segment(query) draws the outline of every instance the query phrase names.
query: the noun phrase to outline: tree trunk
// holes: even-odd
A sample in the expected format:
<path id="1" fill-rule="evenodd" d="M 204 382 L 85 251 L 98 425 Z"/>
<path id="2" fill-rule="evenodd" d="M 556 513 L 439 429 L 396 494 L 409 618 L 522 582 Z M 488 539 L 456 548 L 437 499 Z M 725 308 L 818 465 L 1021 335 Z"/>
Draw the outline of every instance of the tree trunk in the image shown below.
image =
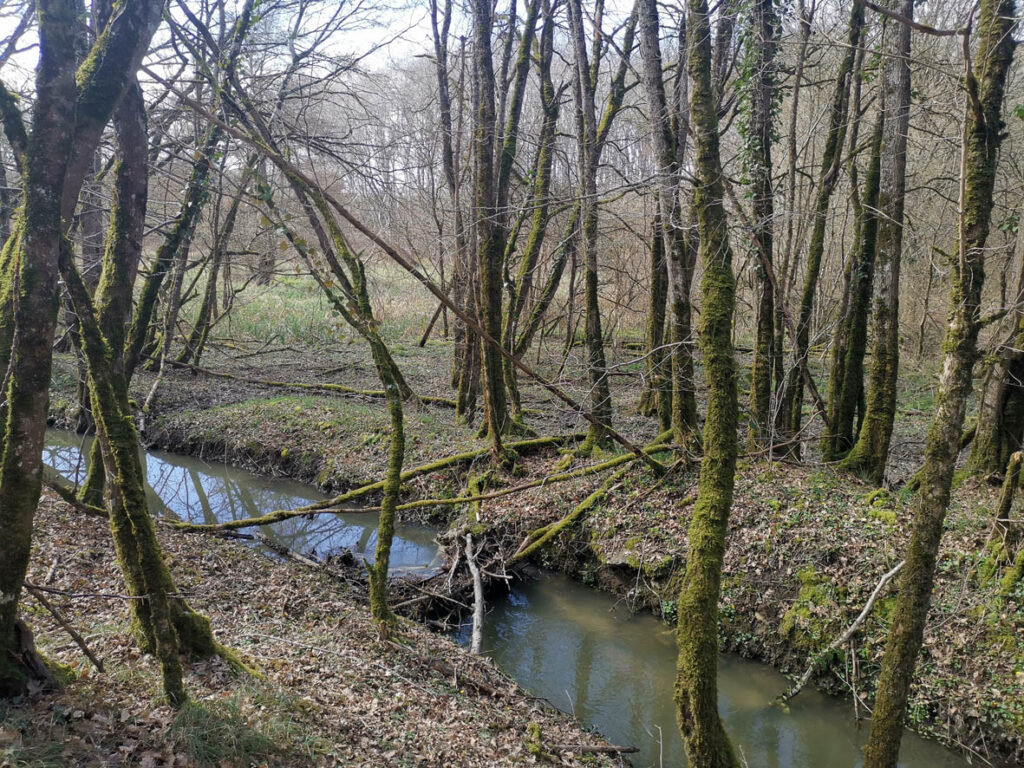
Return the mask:
<path id="1" fill-rule="evenodd" d="M 977 21 L 978 47 L 973 73 L 969 69 L 966 84 L 970 100 L 964 129 L 961 172 L 960 235 L 951 281 L 951 301 L 934 417 L 927 439 L 921 485 L 917 498 L 909 546 L 899 588 L 898 599 L 880 673 L 869 738 L 865 752 L 865 768 L 894 768 L 897 763 L 911 682 L 929 610 L 941 538 L 960 441 L 966 405 L 972 386 L 972 372 L 976 360 L 985 249 L 989 231 L 995 181 L 997 153 L 1003 134 L 1002 108 L 1005 86 L 1014 51 L 1015 3 L 1011 0 L 981 0 Z"/>
<path id="2" fill-rule="evenodd" d="M 1014 325 L 1009 338 L 996 349 L 984 379 L 978 410 L 978 422 L 967 465 L 970 470 L 991 479 L 1001 477 L 1012 453 L 1019 450 L 1024 440 L 1024 385 L 1024 309 L 1020 306 L 1024 296 L 1024 259 L 1022 259 L 1016 288 L 1015 309 L 1011 314 Z"/>
<path id="3" fill-rule="evenodd" d="M 17 605 L 29 558 L 33 515 L 41 489 L 42 453 L 52 361 L 51 347 L 56 325 L 59 262 L 65 235 L 63 221 L 71 220 L 88 164 L 98 145 L 100 136 L 132 73 L 137 68 L 159 21 L 160 4 L 144 0 L 126 5 L 98 37 L 76 81 L 74 66 L 74 43 L 78 27 L 77 4 L 66 0 L 39 0 L 38 8 L 40 53 L 31 131 L 24 158 L 24 203 L 15 230 L 0 255 L 4 278 L 0 287 L 0 369 L 5 371 L 6 406 L 0 409 L 0 528 L 5 532 L 0 549 L 0 697 L 19 694 L 27 683 L 23 642 L 25 631 L 19 628 Z"/>
<path id="4" fill-rule="evenodd" d="M 639 410 L 645 416 L 658 416 L 663 429 L 671 429 L 671 396 L 670 357 L 664 348 L 666 317 L 666 305 L 668 298 L 668 285 L 663 232 L 660 215 L 656 213 L 653 221 L 651 238 L 648 303 L 645 338 L 644 387 L 640 397 Z"/>
<path id="5" fill-rule="evenodd" d="M 731 340 L 735 290 L 726 216 L 722 201 L 724 191 L 718 141 L 718 122 L 711 75 L 710 23 L 706 0 L 688 0 L 688 27 L 692 36 L 688 54 L 688 70 L 691 82 L 690 112 L 697 148 L 694 200 L 699 225 L 701 262 L 704 267 L 699 337 L 706 373 L 708 400 L 698 492 L 689 529 L 686 573 L 678 600 L 678 636 L 679 651 L 675 689 L 677 714 L 690 764 L 704 768 L 733 768 L 738 765 L 718 711 L 717 683 L 718 643 L 718 604 L 729 514 L 731 510 L 738 445 L 737 426 L 738 409 L 735 362 Z"/>
<path id="6" fill-rule="evenodd" d="M 474 164 L 474 197 L 473 214 L 479 270 L 479 318 L 484 329 L 492 338 L 501 339 L 502 313 L 502 276 L 505 247 L 504 212 L 498 209 L 494 162 L 496 137 L 495 81 L 491 49 L 491 38 L 493 25 L 492 8 L 489 0 L 474 0 L 472 5 L 473 21 L 474 100 L 475 104 L 473 148 Z M 507 402 L 500 353 L 486 344 L 482 354 L 486 428 L 491 440 L 493 458 L 496 463 L 505 463 L 502 439 L 508 420 Z"/>
<path id="7" fill-rule="evenodd" d="M 793 362 L 787 377 L 786 392 L 788 399 L 789 424 L 784 436 L 794 440 L 790 451 L 799 456 L 805 370 L 810 346 L 810 327 L 824 250 L 828 213 L 831 197 L 838 181 L 847 122 L 847 111 L 854 64 L 865 19 L 865 7 L 856 1 L 851 8 L 847 38 L 847 47 L 836 76 L 829 116 L 829 126 L 819 174 L 818 185 L 814 206 L 813 227 L 808 250 L 805 277 L 796 332 Z"/>
<path id="8" fill-rule="evenodd" d="M 597 175 L 600 161 L 601 145 L 595 105 L 595 97 L 601 54 L 600 13 L 594 18 L 593 49 L 588 53 L 580 0 L 567 0 L 569 24 L 574 53 L 574 90 L 576 94 L 579 168 L 580 222 L 580 242 L 582 246 L 584 287 L 585 329 L 591 413 L 600 424 L 610 426 L 612 422 L 612 407 L 598 293 L 599 279 L 597 252 L 598 218 Z M 622 48 L 623 61 L 627 61 L 632 51 L 637 15 L 634 11 L 629 18 L 624 33 Z M 580 450 L 584 452 L 607 441 L 607 432 L 592 421 L 587 438 Z"/>
<path id="9" fill-rule="evenodd" d="M 29 562 L 33 519 L 41 488 L 42 457 L 58 300 L 57 261 L 63 233 L 60 193 L 69 167 L 74 130 L 75 90 L 73 49 L 77 16 L 74 0 L 40 0 L 38 7 L 40 43 L 40 57 L 36 75 L 36 99 L 24 165 L 24 202 L 3 253 L 3 320 L 0 349 L 0 370 L 4 370 L 5 405 L 0 409 L 2 449 L 0 472 L 0 564 L 0 699 L 23 694 L 33 666 L 23 655 L 22 633 L 18 625 L 18 600 Z"/>
<path id="10" fill-rule="evenodd" d="M 774 204 L 772 150 L 774 126 L 774 109 L 777 102 L 775 68 L 778 29 L 773 0 L 758 0 L 753 4 L 745 66 L 751 80 L 745 86 L 743 97 L 748 104 L 745 131 L 747 142 L 745 161 L 752 181 L 753 245 L 757 252 L 758 278 L 757 319 L 750 382 L 750 417 L 748 440 L 751 450 L 763 447 L 770 443 L 772 432 L 772 363 L 774 356 L 774 289 L 768 272 L 774 261 Z"/>
<path id="11" fill-rule="evenodd" d="M 907 25 L 891 22 L 887 24 L 883 40 L 882 105 L 884 114 L 878 206 L 878 223 L 873 320 L 872 368 L 866 395 L 866 407 L 857 443 L 843 462 L 844 468 L 869 476 L 877 486 L 883 484 L 896 409 L 899 344 L 899 285 L 902 249 L 907 145 L 911 92 L 910 70 L 911 30 Z M 893 0 L 893 8 L 908 19 L 913 18 L 914 0 Z"/>
<path id="12" fill-rule="evenodd" d="M 786 313 L 789 303 L 791 274 L 796 272 L 796 262 L 791 257 L 795 252 L 794 224 L 799 210 L 797 176 L 798 143 L 797 128 L 801 92 L 812 18 L 815 6 L 813 2 L 809 14 L 803 0 L 798 0 L 797 11 L 800 29 L 795 66 L 788 135 L 787 206 L 785 247 L 777 277 L 773 324 L 774 342 L 772 367 L 775 383 L 775 433 L 784 442 L 788 433 L 791 414 L 786 387 L 787 381 L 784 362 L 784 351 L 786 332 Z"/>
<path id="13" fill-rule="evenodd" d="M 691 351 L 691 332 L 692 324 L 690 298 L 693 260 L 690 253 L 688 231 L 683 228 L 681 220 L 680 177 L 689 119 L 678 104 L 674 117 L 670 109 L 664 81 L 657 4 L 652 0 L 642 0 L 638 5 L 643 81 L 646 93 L 654 154 L 657 166 L 658 221 L 661 226 L 661 240 L 668 286 L 670 354 L 654 356 L 650 363 L 660 365 L 663 357 L 671 364 L 671 409 L 668 420 L 674 431 L 676 444 L 686 446 L 695 442 L 698 429 L 695 399 L 693 393 L 693 367 Z M 681 46 L 685 41 L 685 31 L 681 31 Z M 652 299 L 655 287 L 652 280 Z"/>
<path id="14" fill-rule="evenodd" d="M 880 111 L 873 134 L 868 171 L 864 184 L 864 191 L 857 204 L 856 240 L 855 251 L 851 259 L 847 309 L 840 317 L 833 343 L 833 355 L 828 394 L 829 423 L 826 429 L 822 453 L 827 462 L 843 458 L 853 448 L 858 408 L 864 390 L 863 371 L 864 359 L 867 347 L 867 327 L 871 301 L 878 226 L 877 209 L 879 198 L 880 158 L 884 112 Z"/>

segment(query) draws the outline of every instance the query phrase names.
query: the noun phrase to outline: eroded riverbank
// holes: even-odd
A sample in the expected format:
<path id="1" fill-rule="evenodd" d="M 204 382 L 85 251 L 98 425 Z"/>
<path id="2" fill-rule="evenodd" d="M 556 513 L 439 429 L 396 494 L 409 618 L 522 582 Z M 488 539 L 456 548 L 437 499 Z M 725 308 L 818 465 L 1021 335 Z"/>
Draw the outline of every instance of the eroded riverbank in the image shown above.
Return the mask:
<path id="1" fill-rule="evenodd" d="M 671 629 L 648 613 L 634 614 L 625 603 L 554 574 L 534 575 L 526 581 L 512 580 L 510 589 L 495 588 L 485 629 L 485 653 L 530 693 L 543 697 L 616 743 L 637 747 L 631 764 L 648 768 L 686 763 L 675 722 L 671 691 L 676 652 Z M 857 765 L 865 733 L 840 701 L 810 690 L 787 708 L 774 702 L 787 681 L 767 666 L 727 655 L 720 666 L 720 705 L 737 746 L 759 766 Z M 314 490 L 286 480 L 271 480 L 231 468 L 165 453 L 149 453 L 147 459 L 150 495 L 163 501 L 154 507 L 163 518 L 201 522 L 222 522 L 265 514 L 286 502 L 297 506 L 319 496 Z M 347 551 L 364 556 L 375 529 L 373 514 L 293 518 L 262 528 L 263 534 L 299 553 L 329 557 Z M 398 529 L 396 570 L 407 573 L 433 565 L 439 554 L 424 541 L 431 528 L 407 525 Z M 909 735 L 904 746 L 901 767 L 959 768 L 967 763 L 938 744 Z M 80 436 L 51 430 L 45 458 L 71 480 L 81 465 Z"/>
<path id="2" fill-rule="evenodd" d="M 889 494 L 875 495 L 851 478 L 813 467 L 752 462 L 741 464 L 727 556 L 721 619 L 723 647 L 746 657 L 763 660 L 786 672 L 801 673 L 809 658 L 841 633 L 862 607 L 877 579 L 898 561 L 906 536 L 910 499 Z M 913 727 L 999 766 L 1016 766 L 1024 758 L 1024 615 L 1019 594 L 1001 598 L 997 583 L 980 584 L 973 576 L 995 498 L 993 489 L 967 485 L 957 490 L 949 518 L 933 609 L 910 712 Z M 294 395 L 252 387 L 231 392 L 232 404 L 211 401 L 195 411 L 181 404 L 193 377 L 178 373 L 165 409 L 151 415 L 148 439 L 174 437 L 167 446 L 279 474 L 291 474 L 297 452 L 305 451 L 298 477 L 323 481 L 330 474 L 329 487 L 348 487 L 370 478 L 384 451 L 386 434 L 371 415 L 381 409 L 361 398 Z M 648 608 L 672 622 L 676 591 L 685 561 L 685 532 L 696 473 L 678 471 L 661 483 L 637 468 L 612 488 L 606 499 L 564 532 L 540 556 L 539 561 L 623 599 L 631 609 Z M 602 482 L 600 475 L 542 487 L 482 504 L 477 525 L 492 551 L 509 557 L 528 533 L 563 516 Z M 851 647 L 832 657 L 813 681 L 821 689 L 849 698 L 854 691 L 869 706 L 894 597 L 890 586 Z M 410 417 L 412 440 L 406 466 L 476 445 L 465 427 L 456 427 L 445 409 L 428 407 Z M 407 498 L 455 496 L 464 490 L 467 476 L 485 469 L 481 464 L 416 479 L 406 488 Z M 551 452 L 521 459 L 516 477 L 492 477 L 487 488 L 496 489 L 550 476 L 559 457 Z M 552 412 L 532 418 L 542 431 L 573 430 L 578 423 Z M 405 513 L 437 521 L 458 520 L 463 510 L 441 507 Z M 246 452 L 245 439 L 259 443 L 255 453 Z"/>

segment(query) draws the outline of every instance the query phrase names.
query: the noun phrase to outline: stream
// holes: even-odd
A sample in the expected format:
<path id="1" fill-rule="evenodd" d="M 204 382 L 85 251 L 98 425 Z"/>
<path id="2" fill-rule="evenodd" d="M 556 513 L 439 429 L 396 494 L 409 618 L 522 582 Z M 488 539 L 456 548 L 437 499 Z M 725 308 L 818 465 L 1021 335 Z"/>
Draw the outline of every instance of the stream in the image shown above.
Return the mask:
<path id="1" fill-rule="evenodd" d="M 616 599 L 553 573 L 541 579 L 517 584 L 505 597 L 489 604 L 483 642 L 484 652 L 530 693 L 543 698 L 599 731 L 613 743 L 640 748 L 630 759 L 637 768 L 685 765 L 682 743 L 676 727 L 672 694 L 676 654 L 674 632 L 651 614 L 633 614 Z M 790 685 L 788 679 L 766 665 L 723 654 L 719 664 L 719 705 L 734 746 L 752 768 L 830 768 L 862 765 L 861 749 L 867 737 L 867 723 L 854 723 L 852 705 L 807 688 L 784 710 L 772 701 Z M 287 480 L 267 478 L 222 464 L 159 451 L 146 452 L 147 489 L 154 514 L 201 523 L 240 519 L 305 505 L 326 498 L 313 487 Z M 295 518 L 263 528 L 269 536 L 293 550 L 322 556 L 347 550 L 372 560 L 376 539 L 376 514 L 368 513 Z M 439 556 L 434 529 L 424 525 L 399 524 L 393 546 L 390 566 L 395 572 L 433 568 Z M 49 430 L 43 460 L 72 482 L 82 482 L 89 439 L 70 432 Z M 961 768 L 969 763 L 945 748 L 908 732 L 903 739 L 900 765 L 909 768 Z M 456 638 L 468 645 L 468 626 Z"/>
<path id="2" fill-rule="evenodd" d="M 276 510 L 296 508 L 329 498 L 315 487 L 281 478 L 269 478 L 219 463 L 161 451 L 148 451 L 145 455 L 148 503 L 155 515 L 188 522 L 207 524 L 257 517 Z M 373 561 L 377 538 L 377 513 L 321 515 L 293 518 L 259 529 L 270 538 L 296 552 L 324 557 L 349 550 L 358 558 Z M 430 526 L 399 523 L 396 528 L 389 562 L 392 572 L 430 569 L 439 555 L 435 529 Z M 71 482 L 78 484 L 84 480 L 86 465 L 82 451 L 87 455 L 92 439 L 69 431 L 47 430 L 43 460 Z"/>

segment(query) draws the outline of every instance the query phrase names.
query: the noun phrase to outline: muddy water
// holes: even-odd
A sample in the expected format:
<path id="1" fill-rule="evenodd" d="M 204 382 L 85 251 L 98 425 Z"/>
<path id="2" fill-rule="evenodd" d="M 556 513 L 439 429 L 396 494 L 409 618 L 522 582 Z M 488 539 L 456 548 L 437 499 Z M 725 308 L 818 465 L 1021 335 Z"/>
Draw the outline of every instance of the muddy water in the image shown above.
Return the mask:
<path id="1" fill-rule="evenodd" d="M 674 716 L 672 693 L 676 654 L 673 632 L 651 615 L 631 615 L 610 597 L 553 574 L 517 587 L 504 599 L 490 606 L 482 648 L 525 688 L 596 728 L 615 744 L 637 746 L 641 753 L 629 756 L 636 767 L 680 766 L 686 763 Z M 735 746 L 751 768 L 851 768 L 862 764 L 861 749 L 867 737 L 867 724 L 857 728 L 851 705 L 807 689 L 792 701 L 788 713 L 772 702 L 788 685 L 787 679 L 766 665 L 725 655 L 720 660 L 720 708 Z M 942 747 L 908 732 L 904 737 L 900 765 L 910 768 L 958 768 L 968 763 Z"/>
<path id="2" fill-rule="evenodd" d="M 637 746 L 641 753 L 630 756 L 635 767 L 682 766 L 685 761 L 674 718 L 672 688 L 676 653 L 673 634 L 651 615 L 631 615 L 611 598 L 554 574 L 519 586 L 489 607 L 484 640 L 485 651 L 525 688 L 598 729 L 615 744 Z M 765 665 L 725 656 L 720 659 L 720 706 L 735 744 L 751 768 L 824 768 L 858 766 L 867 729 L 855 726 L 851 705 L 807 690 L 785 712 L 771 702 L 788 687 L 786 679 Z M 146 454 L 148 489 L 153 510 L 158 514 L 192 522 L 211 523 L 257 516 L 274 510 L 295 508 L 325 497 L 310 486 L 279 479 L 268 479 L 224 465 L 156 451 Z M 375 514 L 302 517 L 265 527 L 264 532 L 294 550 L 322 555 L 347 549 L 371 559 L 377 541 Z M 429 568 L 437 556 L 433 528 L 401 524 L 392 551 L 393 569 Z M 44 460 L 74 483 L 84 476 L 82 452 L 89 443 L 73 433 L 50 430 Z M 968 764 L 942 747 L 908 733 L 904 739 L 901 765 L 911 768 L 960 768 Z"/>
<path id="3" fill-rule="evenodd" d="M 286 480 L 266 478 L 222 464 L 160 451 L 146 452 L 147 493 L 152 511 L 158 515 L 196 523 L 215 523 L 258 516 L 278 509 L 291 509 L 327 498 L 313 487 Z M 377 514 L 369 513 L 294 518 L 261 529 L 271 538 L 297 552 L 322 556 L 350 550 L 358 557 L 372 561 L 376 545 Z M 430 527 L 401 524 L 397 528 L 390 559 L 391 570 L 410 570 L 428 567 L 437 557 L 436 531 Z M 81 482 L 86 471 L 82 450 L 87 450 L 91 440 L 71 432 L 48 430 L 44 461 L 72 482 Z"/>

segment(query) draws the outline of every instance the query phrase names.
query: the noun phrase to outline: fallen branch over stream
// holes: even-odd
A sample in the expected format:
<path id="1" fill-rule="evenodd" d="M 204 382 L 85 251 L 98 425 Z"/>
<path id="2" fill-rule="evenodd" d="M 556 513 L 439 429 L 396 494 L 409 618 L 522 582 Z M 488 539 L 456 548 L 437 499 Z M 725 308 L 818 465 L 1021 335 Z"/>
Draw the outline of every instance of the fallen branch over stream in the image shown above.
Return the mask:
<path id="1" fill-rule="evenodd" d="M 324 514 L 377 512 L 380 506 L 369 507 L 342 508 L 337 505 L 359 499 L 384 489 L 384 481 L 378 481 L 341 494 L 331 499 L 288 510 L 275 510 L 263 516 L 211 524 L 199 524 L 180 521 L 168 523 L 170 527 L 180 530 L 199 532 L 222 531 L 254 526 L 263 526 L 297 517 Z M 404 471 L 400 477 L 403 483 L 418 477 L 437 471 L 472 462 L 476 459 L 489 454 L 489 447 L 451 456 Z M 522 455 L 535 449 L 580 441 L 586 435 L 575 433 L 570 435 L 535 438 L 508 444 L 507 447 Z M 459 504 L 477 500 L 471 496 L 449 499 L 422 500 L 399 505 L 397 510 L 448 504 Z M 536 487 L 552 480 L 547 479 L 526 484 L 522 487 L 494 492 L 488 496 L 493 498 L 530 487 Z M 564 475 L 578 476 L 586 473 L 578 471 Z M 617 459 L 634 459 L 631 454 Z"/>
<path id="2" fill-rule="evenodd" d="M 528 536 L 509 560 L 507 565 L 513 565 L 533 555 L 555 538 L 565 529 L 584 515 L 604 498 L 610 490 L 626 473 L 628 465 L 610 476 L 593 492 L 562 519 L 535 530 Z M 654 453 L 670 448 L 662 443 L 671 435 L 671 431 L 666 431 L 660 435 L 648 446 L 643 449 L 644 454 Z M 631 454 L 626 454 L 603 463 L 605 469 L 621 464 L 629 464 L 637 459 Z"/>

